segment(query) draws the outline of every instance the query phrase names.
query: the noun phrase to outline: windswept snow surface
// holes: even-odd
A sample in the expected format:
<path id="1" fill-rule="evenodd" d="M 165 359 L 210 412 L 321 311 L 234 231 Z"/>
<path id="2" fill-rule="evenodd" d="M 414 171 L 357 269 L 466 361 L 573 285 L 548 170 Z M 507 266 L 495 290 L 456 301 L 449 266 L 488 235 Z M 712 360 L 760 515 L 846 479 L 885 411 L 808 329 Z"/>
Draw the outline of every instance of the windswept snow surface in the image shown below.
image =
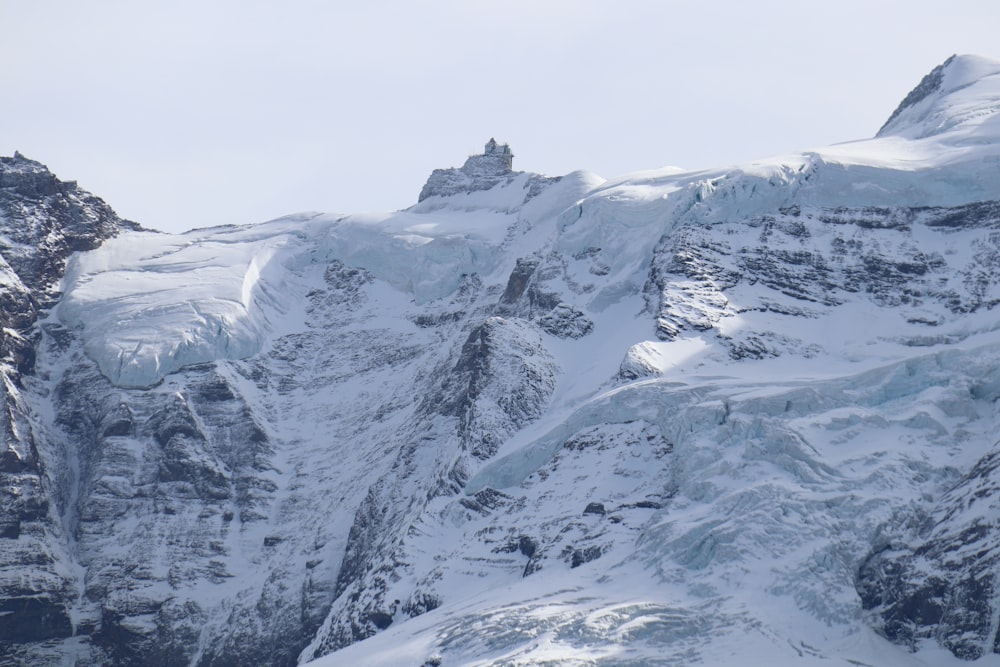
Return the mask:
<path id="1" fill-rule="evenodd" d="M 406 433 L 414 440 L 364 449 L 392 498 L 403 506 L 378 563 L 360 563 L 301 659 L 317 665 L 706 665 L 839 664 L 901 666 L 964 664 L 930 642 L 912 654 L 875 634 L 854 587 L 859 564 L 874 548 L 912 535 L 912 519 L 996 444 L 1000 376 L 998 207 L 976 203 L 1000 201 L 1000 63 L 964 57 L 954 59 L 875 138 L 719 170 L 646 172 L 608 181 L 579 171 L 530 194 L 527 175 L 477 193 L 429 197 L 411 209 L 381 216 L 298 215 L 251 227 L 201 230 L 175 237 L 134 231 L 76 258 L 65 278 L 60 320 L 81 333 L 86 353 L 116 386 L 151 387 L 190 364 L 252 358 L 305 330 L 307 297 L 323 267 L 334 261 L 369 272 L 365 311 L 343 313 L 343 331 L 395 327 L 394 338 L 425 348 L 463 338 L 487 317 L 515 320 L 492 343 L 530 351 L 532 364 L 517 366 L 500 349 L 487 366 L 468 363 L 475 337 L 450 356 L 409 354 L 398 367 L 418 378 L 467 370 L 503 410 L 464 413 L 466 436 L 486 414 L 509 437 L 458 465 L 459 493 L 444 493 L 405 470 L 437 474 L 442 466 L 420 463 L 419 437 L 441 432 L 452 414 L 444 410 L 425 432 L 410 433 L 389 418 L 364 433 Z M 521 415 L 490 391 L 527 384 L 539 388 L 545 411 Z M 369 404 L 401 398 L 369 378 L 344 387 Z M 340 637 L 359 631 L 358 618 L 374 618 L 382 632 L 343 648 Z M 323 414 L 324 396 L 302 394 L 298 415 Z M 276 416 L 272 429 L 288 426 L 304 441 L 324 437 Z M 482 284 L 473 300 L 456 306 L 473 278 Z M 395 466 L 373 457 L 407 450 Z M 448 457 L 438 440 L 426 456 Z M 433 334 L 444 322 L 462 333 Z"/>

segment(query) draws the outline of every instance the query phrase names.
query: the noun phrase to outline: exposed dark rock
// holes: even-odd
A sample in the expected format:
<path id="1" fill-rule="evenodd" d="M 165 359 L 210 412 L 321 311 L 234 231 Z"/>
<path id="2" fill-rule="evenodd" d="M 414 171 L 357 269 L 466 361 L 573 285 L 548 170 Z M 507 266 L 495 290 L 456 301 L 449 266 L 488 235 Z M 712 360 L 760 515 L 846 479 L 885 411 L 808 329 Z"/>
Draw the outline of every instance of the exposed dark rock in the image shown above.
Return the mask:
<path id="1" fill-rule="evenodd" d="M 573 306 L 561 302 L 538 319 L 538 326 L 551 335 L 563 338 L 577 339 L 586 335 L 592 331 L 594 325 L 592 320 L 581 311 Z"/>
<path id="2" fill-rule="evenodd" d="M 216 378 L 209 382 L 198 387 L 196 396 L 201 401 L 226 401 L 233 400 L 235 396 L 228 384 L 222 378 Z"/>
<path id="3" fill-rule="evenodd" d="M 393 623 L 393 618 L 391 614 L 383 611 L 371 611 L 367 616 L 369 621 L 379 630 L 383 630 L 389 627 Z"/>
<path id="4" fill-rule="evenodd" d="M 536 541 L 530 537 L 522 535 L 518 539 L 518 549 L 521 554 L 529 558 L 533 557 L 538 549 L 538 545 Z"/>
<path id="5" fill-rule="evenodd" d="M 458 361 L 446 378 L 440 392 L 432 395 L 427 402 L 428 409 L 460 418 L 460 432 L 471 453 L 480 459 L 492 456 L 505 434 L 539 416 L 554 386 L 554 366 L 536 330 L 522 321 L 491 317 L 471 332 L 463 345 Z"/>
<path id="6" fill-rule="evenodd" d="M 441 606 L 442 601 L 439 596 L 424 592 L 418 591 L 400 607 L 401 611 L 409 617 L 414 617 L 436 609 Z"/>
<path id="7" fill-rule="evenodd" d="M 511 273 L 505 290 L 500 300 L 500 305 L 512 305 L 518 302 L 524 294 L 527 289 L 531 278 L 537 269 L 541 260 L 535 256 L 530 258 L 518 258 L 514 269 Z"/>
<path id="8" fill-rule="evenodd" d="M 0 243 L 0 255 L 30 290 L 48 304 L 48 292 L 56 286 L 70 254 L 76 251 L 96 248 L 102 241 L 128 229 L 139 229 L 136 224 L 119 218 L 102 200 L 78 188 L 75 182 L 61 182 L 41 164 L 17 154 L 12 158 L 0 157 L 0 214 L 4 219 L 4 241 Z"/>
<path id="9" fill-rule="evenodd" d="M 126 403 L 121 403 L 106 415 L 102 421 L 102 437 L 125 436 L 132 434 L 134 427 L 134 417 L 132 411 Z"/>
<path id="10" fill-rule="evenodd" d="M 663 504 L 657 501 L 645 500 L 635 502 L 632 506 L 636 508 L 647 509 L 661 509 L 663 506 Z"/>
<path id="11" fill-rule="evenodd" d="M 179 396 L 175 396 L 151 417 L 147 426 L 152 429 L 157 442 L 162 447 L 167 447 L 174 438 L 184 438 L 198 440 L 204 440 L 204 436 L 201 432 L 187 402 Z"/>
<path id="12" fill-rule="evenodd" d="M 99 628 L 93 635 L 93 644 L 105 651 L 109 663 L 126 667 L 143 667 L 147 665 L 161 665 L 165 667 L 178 667 L 189 664 L 192 656 L 197 649 L 199 623 L 204 622 L 204 614 L 196 604 L 173 601 L 155 602 L 148 600 L 134 599 L 125 605 L 114 609 L 104 608 Z M 142 626 L 130 622 L 130 618 L 151 618 L 152 624 Z"/>
<path id="13" fill-rule="evenodd" d="M 966 228 L 978 228 L 995 229 L 1000 228 L 1000 201 L 984 201 L 951 208 L 938 208 L 916 209 L 927 214 L 924 222 L 928 227 L 949 230 L 954 230 Z"/>
<path id="14" fill-rule="evenodd" d="M 487 514 L 513 499 L 510 496 L 491 488 L 487 488 L 478 492 L 471 498 L 462 498 L 460 501 L 462 505 L 481 514 Z"/>
<path id="15" fill-rule="evenodd" d="M 420 314 L 413 317 L 412 320 L 416 325 L 422 328 L 430 328 L 453 323 L 459 322 L 468 314 L 463 311 L 448 312 L 433 314 Z"/>
<path id="16" fill-rule="evenodd" d="M 35 595 L 16 596 L 7 591 L 0 591 L 0 615 L 4 622 L 0 624 L 0 641 L 8 641 L 22 643 L 40 641 L 71 636 L 72 632 L 71 622 L 64 601 L 61 596 L 55 598 L 45 595 Z"/>
<path id="17" fill-rule="evenodd" d="M 68 258 L 73 251 L 95 248 L 104 240 L 136 225 L 119 219 L 103 201 L 78 188 L 75 183 L 61 181 L 40 164 L 17 154 L 12 158 L 0 158 L 0 285 L 0 449 L 0 538 L 8 544 L 0 552 L 0 571 L 19 573 L 14 583 L 0 588 L 0 644 L 11 648 L 0 648 L 0 654 L 25 655 L 21 650 L 31 643 L 67 637 L 72 633 L 69 608 L 74 602 L 76 585 L 61 526 L 66 494 L 49 486 L 50 480 L 61 478 L 59 468 L 51 471 L 39 453 L 39 440 L 21 394 L 24 378 L 35 373 L 36 348 L 42 336 L 36 324 L 41 312 L 53 305 Z M 92 425 L 96 420 L 93 415 L 80 415 L 81 422 Z M 25 657 L 23 665 L 35 660 Z"/>
<path id="18" fill-rule="evenodd" d="M 580 338 L 591 332 L 595 324 L 581 309 L 562 301 L 559 293 L 546 285 L 551 281 L 566 281 L 566 259 L 554 253 L 544 258 L 537 256 L 518 258 L 495 312 L 506 317 L 517 317 L 534 321 L 546 333 L 561 338 Z"/>
<path id="19" fill-rule="evenodd" d="M 578 548 L 573 550 L 571 556 L 571 567 L 574 568 L 597 559 L 602 555 L 603 552 L 600 546 L 591 546 L 580 549 Z"/>
<path id="20" fill-rule="evenodd" d="M 820 351 L 778 332 L 752 332 L 721 335 L 717 323 L 741 310 L 760 310 L 811 317 L 862 293 L 876 305 L 895 308 L 938 302 L 957 314 L 996 307 L 998 300 L 993 296 L 1000 268 L 1000 250 L 993 235 L 985 234 L 973 240 L 973 260 L 967 265 L 954 265 L 955 259 L 947 258 L 916 239 L 913 231 L 917 225 L 945 234 L 954 228 L 991 230 L 1000 227 L 1000 207 L 994 202 L 982 202 L 949 208 L 876 207 L 816 209 L 784 208 L 778 214 L 705 226 L 687 226 L 663 238 L 656 250 L 646 287 L 657 312 L 657 335 L 663 340 L 674 340 L 684 332 L 716 331 L 734 359 L 765 358 L 791 351 L 809 357 Z M 737 310 L 726 296 L 739 285 L 766 287 L 770 295 L 751 300 L 741 299 Z M 638 378 L 647 373 L 632 359 L 622 366 L 622 378 Z M 745 236 L 752 228 L 759 235 L 755 242 L 734 246 L 730 236 Z"/>
<path id="21" fill-rule="evenodd" d="M 996 609 L 997 573 L 1000 568 L 1000 535 L 996 530 L 994 517 L 1000 502 L 1000 451 L 995 450 L 975 464 L 973 469 L 940 499 L 930 516 L 921 535 L 911 545 L 883 548 L 867 556 L 858 573 L 857 587 L 864 608 L 874 613 L 876 629 L 893 642 L 915 649 L 921 640 L 933 639 L 961 659 L 975 660 L 987 652 L 1000 652 L 1000 638 L 993 620 L 1000 611 Z"/>
<path id="22" fill-rule="evenodd" d="M 27 471 L 33 465 L 34 461 L 25 459 L 21 453 L 12 449 L 8 449 L 0 454 L 0 473 L 21 473 Z"/>

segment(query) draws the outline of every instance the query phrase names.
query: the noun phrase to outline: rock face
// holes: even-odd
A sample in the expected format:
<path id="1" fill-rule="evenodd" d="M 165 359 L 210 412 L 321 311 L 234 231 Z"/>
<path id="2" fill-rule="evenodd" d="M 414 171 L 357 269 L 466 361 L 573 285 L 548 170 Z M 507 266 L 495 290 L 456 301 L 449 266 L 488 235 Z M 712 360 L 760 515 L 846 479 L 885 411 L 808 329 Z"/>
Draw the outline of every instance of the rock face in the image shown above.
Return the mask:
<path id="1" fill-rule="evenodd" d="M 741 311 L 773 311 L 813 318 L 860 295 L 887 312 L 899 311 L 907 321 L 925 322 L 929 331 L 938 320 L 928 314 L 938 310 L 957 315 L 991 309 L 997 305 L 996 273 L 1000 268 L 993 230 L 1000 224 L 1000 206 L 980 203 L 950 208 L 914 207 L 804 210 L 798 207 L 784 208 L 764 217 L 751 216 L 737 222 L 718 222 L 709 227 L 687 227 L 665 239 L 655 253 L 650 278 L 658 296 L 657 335 L 663 340 L 674 340 L 688 331 L 717 331 L 735 359 L 777 356 L 790 349 L 807 356 L 820 353 L 816 341 L 795 338 L 779 331 L 726 332 L 719 325 Z M 761 286 L 759 301 L 743 300 L 737 308 L 726 295 L 748 285 Z M 970 257 L 945 256 L 940 250 L 959 237 L 969 242 Z M 907 344 L 921 346 L 922 335 L 908 337 Z M 938 238 L 938 246 L 926 244 L 929 238 Z"/>
<path id="2" fill-rule="evenodd" d="M 910 543 L 888 544 L 871 554 L 859 570 L 858 587 L 864 607 L 872 612 L 878 630 L 894 642 L 915 650 L 922 640 L 935 640 L 961 659 L 975 660 L 989 653 L 1000 653 L 1000 639 L 995 622 L 998 567 L 1000 563 L 1000 550 L 995 519 L 1000 501 L 1000 453 L 994 450 L 989 453 L 944 494 L 923 520 L 917 535 Z"/>
<path id="3" fill-rule="evenodd" d="M 0 376 L 0 665 L 292 665 L 315 659 L 322 665 L 427 664 L 736 665 L 748 652 L 771 664 L 927 664 L 925 650 L 946 650 L 966 660 L 998 651 L 997 427 L 1000 392 L 1000 180 L 982 166 L 1000 162 L 1000 138 L 989 121 L 1000 107 L 1000 63 L 956 56 L 926 77 L 874 139 L 723 171 L 647 173 L 611 184 L 583 171 L 556 179 L 512 171 L 510 148 L 492 143 L 460 169 L 434 171 L 414 208 L 381 217 L 294 216 L 255 226 L 159 235 L 118 219 L 103 203 L 21 156 L 0 159 Z"/>
<path id="4" fill-rule="evenodd" d="M 0 403 L 0 536 L 0 653 L 9 664 L 31 664 L 35 658 L 31 645 L 71 637 L 76 629 L 72 611 L 81 590 L 74 563 L 72 535 L 67 534 L 66 518 L 73 493 L 71 475 L 49 437 L 50 424 L 40 421 L 32 401 L 30 386 L 36 369 L 36 352 L 44 334 L 38 324 L 39 315 L 55 303 L 66 262 L 73 252 L 96 248 L 105 239 L 138 226 L 118 218 L 104 202 L 78 188 L 75 183 L 58 181 L 43 165 L 17 154 L 12 158 L 0 158 L 0 323 Z"/>

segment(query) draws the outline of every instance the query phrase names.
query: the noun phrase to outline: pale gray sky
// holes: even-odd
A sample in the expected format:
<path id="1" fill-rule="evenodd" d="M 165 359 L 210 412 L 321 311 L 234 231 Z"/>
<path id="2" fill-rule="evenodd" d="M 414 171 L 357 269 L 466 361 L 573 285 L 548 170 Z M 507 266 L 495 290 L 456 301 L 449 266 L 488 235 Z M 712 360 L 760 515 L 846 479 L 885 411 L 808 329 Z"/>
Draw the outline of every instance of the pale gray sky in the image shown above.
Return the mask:
<path id="1" fill-rule="evenodd" d="M 919 78 L 954 52 L 1000 57 L 1000 3 L 990 0 L 841 0 L 837 2 L 617 0 L 371 0 L 350 3 L 326 0 L 173 0 L 169 2 L 125 0 L 0 0 L 0 155 L 18 150 L 107 200 L 122 216 L 171 232 L 206 225 L 257 222 L 301 210 L 348 212 L 401 209 L 415 202 L 425 178 L 434 167 L 458 166 L 491 136 L 512 144 L 516 168 L 556 175 L 584 168 L 608 177 L 671 164 L 691 168 L 719 166 L 873 135 Z"/>

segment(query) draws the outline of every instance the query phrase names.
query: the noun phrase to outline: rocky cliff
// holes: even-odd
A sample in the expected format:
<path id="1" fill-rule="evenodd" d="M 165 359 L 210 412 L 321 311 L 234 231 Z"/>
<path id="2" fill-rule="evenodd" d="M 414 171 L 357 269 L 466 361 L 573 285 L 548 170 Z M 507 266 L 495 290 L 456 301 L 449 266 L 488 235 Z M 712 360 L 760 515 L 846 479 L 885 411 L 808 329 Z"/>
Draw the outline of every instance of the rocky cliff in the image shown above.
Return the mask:
<path id="1" fill-rule="evenodd" d="M 45 336 L 38 319 L 59 300 L 60 281 L 71 253 L 97 248 L 106 239 L 138 226 L 118 218 L 104 202 L 77 187 L 76 183 L 60 181 L 39 163 L 17 154 L 12 158 L 0 158 L 0 323 L 0 377 L 2 381 L 0 423 L 0 608 L 0 655 L 13 664 L 29 664 L 35 657 L 33 646 L 68 639 L 76 633 L 78 620 L 72 612 L 82 591 L 71 526 L 75 481 L 66 452 L 50 437 L 53 424 L 38 412 L 37 396 L 42 380 L 36 376 L 36 354 Z"/>

